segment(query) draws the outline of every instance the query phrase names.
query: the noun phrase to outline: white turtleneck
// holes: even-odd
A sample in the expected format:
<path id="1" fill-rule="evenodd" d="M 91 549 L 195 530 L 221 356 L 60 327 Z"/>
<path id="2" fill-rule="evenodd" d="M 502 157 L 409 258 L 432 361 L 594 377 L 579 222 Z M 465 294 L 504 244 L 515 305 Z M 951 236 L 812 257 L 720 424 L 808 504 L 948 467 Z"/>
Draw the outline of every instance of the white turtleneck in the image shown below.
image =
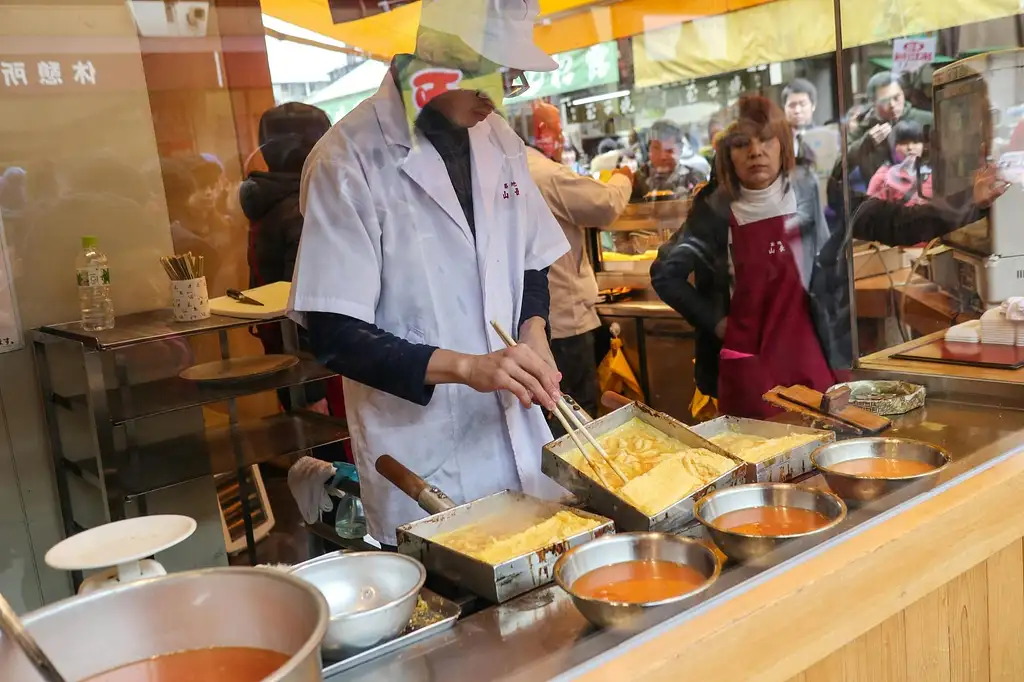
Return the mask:
<path id="1" fill-rule="evenodd" d="M 781 174 L 769 187 L 759 190 L 740 187 L 740 197 L 731 204 L 732 213 L 738 225 L 744 225 L 762 220 L 796 213 L 797 206 L 796 197 L 791 185 Z"/>

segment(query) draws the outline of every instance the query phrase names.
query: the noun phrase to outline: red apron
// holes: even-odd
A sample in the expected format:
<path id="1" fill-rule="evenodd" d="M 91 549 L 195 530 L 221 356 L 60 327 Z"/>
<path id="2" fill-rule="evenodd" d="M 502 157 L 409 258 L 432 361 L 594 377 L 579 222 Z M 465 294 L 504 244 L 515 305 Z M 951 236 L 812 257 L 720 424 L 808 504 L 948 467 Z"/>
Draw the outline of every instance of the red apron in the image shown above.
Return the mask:
<path id="1" fill-rule="evenodd" d="M 735 280 L 719 368 L 718 395 L 721 414 L 765 419 L 779 412 L 760 397 L 773 387 L 801 384 L 823 392 L 835 383 L 835 377 L 826 360 L 811 319 L 808 296 L 797 264 L 802 250 L 800 230 L 790 216 L 778 216 L 740 226 L 731 215 L 732 242 L 730 246 L 734 265 Z"/>

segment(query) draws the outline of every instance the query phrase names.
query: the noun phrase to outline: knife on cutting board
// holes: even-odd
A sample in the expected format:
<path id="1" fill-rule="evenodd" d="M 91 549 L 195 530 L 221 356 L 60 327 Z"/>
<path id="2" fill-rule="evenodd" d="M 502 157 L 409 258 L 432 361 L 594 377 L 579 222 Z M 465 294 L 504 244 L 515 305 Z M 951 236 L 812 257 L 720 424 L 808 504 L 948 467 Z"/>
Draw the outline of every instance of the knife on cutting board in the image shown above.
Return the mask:
<path id="1" fill-rule="evenodd" d="M 249 305 L 264 306 L 262 302 L 256 300 L 250 297 L 238 290 L 229 288 L 226 293 L 228 297 L 241 303 Z"/>

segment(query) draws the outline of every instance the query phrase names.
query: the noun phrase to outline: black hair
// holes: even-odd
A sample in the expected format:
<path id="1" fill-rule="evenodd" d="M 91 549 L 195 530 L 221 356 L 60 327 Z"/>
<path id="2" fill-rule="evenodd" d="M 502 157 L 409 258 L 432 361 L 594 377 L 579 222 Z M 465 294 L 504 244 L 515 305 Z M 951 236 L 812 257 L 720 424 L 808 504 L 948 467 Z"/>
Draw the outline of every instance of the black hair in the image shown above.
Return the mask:
<path id="1" fill-rule="evenodd" d="M 330 119 L 324 111 L 314 106 L 297 102 L 289 102 L 267 110 L 260 119 L 259 132 L 259 141 L 264 159 L 269 170 L 273 172 L 300 173 L 307 157 L 316 143 L 331 127 Z"/>
<path id="2" fill-rule="evenodd" d="M 899 77 L 891 72 L 887 71 L 883 71 L 874 75 L 869 79 L 866 90 L 866 93 L 870 101 L 875 101 L 877 90 L 893 84 L 898 85 L 902 88 Z"/>
<path id="3" fill-rule="evenodd" d="M 782 102 L 784 106 L 791 94 L 807 94 L 813 107 L 817 106 L 818 95 L 816 86 L 807 79 L 800 78 L 796 78 L 784 87 L 782 95 Z"/>
<path id="4" fill-rule="evenodd" d="M 893 135 L 894 144 L 921 143 L 925 143 L 925 134 L 924 129 L 921 124 L 915 121 L 905 119 L 900 121 L 894 126 L 892 135 Z"/>

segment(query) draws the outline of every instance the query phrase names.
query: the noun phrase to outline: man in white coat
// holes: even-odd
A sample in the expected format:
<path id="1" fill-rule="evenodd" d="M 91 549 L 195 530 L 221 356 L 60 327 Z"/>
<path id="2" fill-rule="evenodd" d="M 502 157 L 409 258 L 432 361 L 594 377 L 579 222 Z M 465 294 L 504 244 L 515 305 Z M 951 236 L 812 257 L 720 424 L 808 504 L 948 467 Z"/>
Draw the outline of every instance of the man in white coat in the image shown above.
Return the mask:
<path id="1" fill-rule="evenodd" d="M 508 95 L 522 90 L 522 71 L 554 70 L 556 63 L 532 42 L 538 0 L 435 0 L 423 3 L 417 58 L 430 64 L 415 73 L 398 68 L 398 56 L 377 92 L 333 127 L 314 149 L 303 170 L 301 204 L 305 222 L 294 277 L 290 310 L 306 326 L 317 357 L 343 376 L 348 417 L 370 535 L 385 545 L 395 545 L 395 527 L 424 516 L 415 503 L 375 472 L 374 462 L 388 453 L 461 504 L 507 488 L 554 499 L 565 492 L 540 472 L 541 447 L 551 438 L 541 410 L 530 406 L 554 407 L 560 379 L 547 341 L 547 268 L 567 250 L 565 238 L 529 176 L 523 143 L 495 111 L 495 97 L 458 87 L 492 66 L 503 77 Z M 488 324 L 493 319 L 518 336 L 519 345 L 509 351 Z M 417 89 L 424 73 L 433 86 Z"/>
<path id="2" fill-rule="evenodd" d="M 598 297 L 598 286 L 587 250 L 585 228 L 602 228 L 611 225 L 624 211 L 629 201 L 633 185 L 633 174 L 627 166 L 616 169 L 607 184 L 576 173 L 562 163 L 563 138 L 559 111 L 554 105 L 539 103 L 533 110 L 534 146 L 526 151 L 530 174 L 567 238 L 570 248 L 549 270 L 551 346 L 557 366 L 563 376 L 560 388 L 570 395 L 590 414 L 596 416 L 598 405 L 597 364 L 595 346 L 595 331 L 601 324 L 595 309 Z"/>

